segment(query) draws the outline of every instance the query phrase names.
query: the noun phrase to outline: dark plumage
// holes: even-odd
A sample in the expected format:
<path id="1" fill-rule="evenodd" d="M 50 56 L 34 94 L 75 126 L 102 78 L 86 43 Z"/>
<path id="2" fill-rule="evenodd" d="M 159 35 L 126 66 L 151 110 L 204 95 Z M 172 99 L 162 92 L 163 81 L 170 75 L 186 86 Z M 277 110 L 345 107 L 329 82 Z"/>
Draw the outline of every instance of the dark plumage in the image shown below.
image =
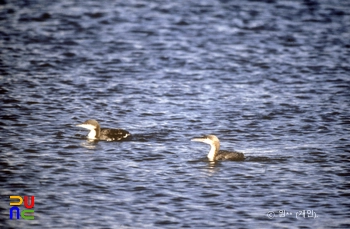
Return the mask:
<path id="1" fill-rule="evenodd" d="M 233 151 L 233 152 L 231 151 L 219 150 L 218 154 L 216 155 L 215 160 L 233 160 L 238 161 L 246 159 L 244 158 L 244 154 L 240 152 Z"/>

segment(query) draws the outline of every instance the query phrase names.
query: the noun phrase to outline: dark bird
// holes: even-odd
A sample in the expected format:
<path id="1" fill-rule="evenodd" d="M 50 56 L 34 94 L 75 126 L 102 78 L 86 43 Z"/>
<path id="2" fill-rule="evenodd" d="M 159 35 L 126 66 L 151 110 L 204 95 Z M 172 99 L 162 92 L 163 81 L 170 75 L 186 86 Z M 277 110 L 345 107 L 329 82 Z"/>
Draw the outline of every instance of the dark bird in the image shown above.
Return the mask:
<path id="1" fill-rule="evenodd" d="M 211 147 L 209 152 L 207 156 L 209 160 L 210 161 L 227 160 L 240 161 L 245 159 L 244 154 L 239 152 L 233 151 L 219 150 L 220 148 L 220 142 L 218 138 L 214 135 L 206 135 L 206 136 L 194 138 L 190 140 L 193 141 L 202 142 L 210 145 Z"/>
<path id="2" fill-rule="evenodd" d="M 99 124 L 96 120 L 92 119 L 88 120 L 81 124 L 76 125 L 76 126 L 84 128 L 90 130 L 90 131 L 87 137 L 90 140 L 95 140 L 114 141 L 128 140 L 131 138 L 131 134 L 127 131 L 122 129 L 118 129 L 100 128 Z"/>

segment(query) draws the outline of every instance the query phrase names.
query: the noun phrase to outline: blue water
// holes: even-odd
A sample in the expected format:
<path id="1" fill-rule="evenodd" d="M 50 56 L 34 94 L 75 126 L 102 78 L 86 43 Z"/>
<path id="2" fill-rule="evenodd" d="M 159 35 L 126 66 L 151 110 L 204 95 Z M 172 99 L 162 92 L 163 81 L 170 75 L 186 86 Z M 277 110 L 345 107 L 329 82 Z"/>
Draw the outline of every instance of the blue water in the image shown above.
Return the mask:
<path id="1" fill-rule="evenodd" d="M 1 228 L 291 228 L 350 228 L 350 222 L 350 61 L 350 5 L 348 1 L 315 0 L 301 1 L 216 1 L 140 1 L 6 1 L 0 1 L 0 150 L 0 224 Z M 134 135 L 133 141 L 91 143 L 82 138 L 88 132 L 74 126 L 92 118 L 98 120 L 102 127 L 124 128 Z M 234 149 L 246 155 L 246 161 L 209 163 L 206 158 L 210 146 L 189 141 L 204 134 L 215 134 L 220 138 L 222 149 Z M 9 220 L 9 199 L 10 195 L 35 196 L 34 220 Z M 308 218 L 298 213 L 303 210 L 312 212 Z M 279 214 L 284 209 L 286 216 Z"/>

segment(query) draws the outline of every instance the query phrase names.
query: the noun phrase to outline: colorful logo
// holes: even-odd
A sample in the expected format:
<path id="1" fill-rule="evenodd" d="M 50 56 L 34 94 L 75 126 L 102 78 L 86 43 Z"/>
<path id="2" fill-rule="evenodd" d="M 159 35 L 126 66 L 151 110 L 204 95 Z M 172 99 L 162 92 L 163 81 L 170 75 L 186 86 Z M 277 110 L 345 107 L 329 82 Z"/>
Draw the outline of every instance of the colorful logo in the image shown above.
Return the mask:
<path id="1" fill-rule="evenodd" d="M 23 199 L 21 196 L 10 196 L 10 201 L 10 206 L 15 206 L 10 208 L 10 216 L 9 216 L 12 221 L 13 217 L 13 214 L 15 211 L 16 215 L 16 219 L 20 219 L 20 215 L 23 219 L 28 220 L 34 220 L 34 210 L 32 209 L 34 206 L 34 196 L 31 196 L 30 199 L 30 205 L 28 202 L 29 198 L 28 196 L 24 196 L 24 202 Z M 16 207 L 22 205 L 23 202 L 25 209 L 21 211 L 19 207 Z M 11 201 L 12 200 L 14 200 L 15 199 L 19 200 L 16 202 Z"/>

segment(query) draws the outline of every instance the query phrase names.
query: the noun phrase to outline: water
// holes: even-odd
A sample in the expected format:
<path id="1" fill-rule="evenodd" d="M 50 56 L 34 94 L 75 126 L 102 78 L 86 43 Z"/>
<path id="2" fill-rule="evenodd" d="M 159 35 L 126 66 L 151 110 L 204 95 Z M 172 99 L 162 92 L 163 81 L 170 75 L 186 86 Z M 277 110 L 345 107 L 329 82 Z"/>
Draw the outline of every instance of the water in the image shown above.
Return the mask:
<path id="1" fill-rule="evenodd" d="M 1 141 L 1 184 L 0 221 L 3 228 L 259 228 L 348 228 L 350 224 L 349 176 L 350 122 L 350 4 L 346 1 L 198 1 L 130 1 L 119 3 L 112 1 L 7 1 L 1 1 L 0 9 Z M 74 126 L 90 118 L 98 119 L 102 127 L 124 128 L 135 136 L 130 142 L 99 142 L 93 145 L 80 138 L 88 132 Z M 242 162 L 222 162 L 211 164 L 206 159 L 209 146 L 189 141 L 191 137 L 213 133 L 220 138 L 222 149 L 234 149 L 245 153 L 247 159 Z M 35 220 L 9 220 L 9 195 L 35 195 Z M 313 210 L 315 218 L 304 218 L 296 213 L 303 210 Z M 279 215 L 280 209 L 288 212 L 284 218 Z"/>

